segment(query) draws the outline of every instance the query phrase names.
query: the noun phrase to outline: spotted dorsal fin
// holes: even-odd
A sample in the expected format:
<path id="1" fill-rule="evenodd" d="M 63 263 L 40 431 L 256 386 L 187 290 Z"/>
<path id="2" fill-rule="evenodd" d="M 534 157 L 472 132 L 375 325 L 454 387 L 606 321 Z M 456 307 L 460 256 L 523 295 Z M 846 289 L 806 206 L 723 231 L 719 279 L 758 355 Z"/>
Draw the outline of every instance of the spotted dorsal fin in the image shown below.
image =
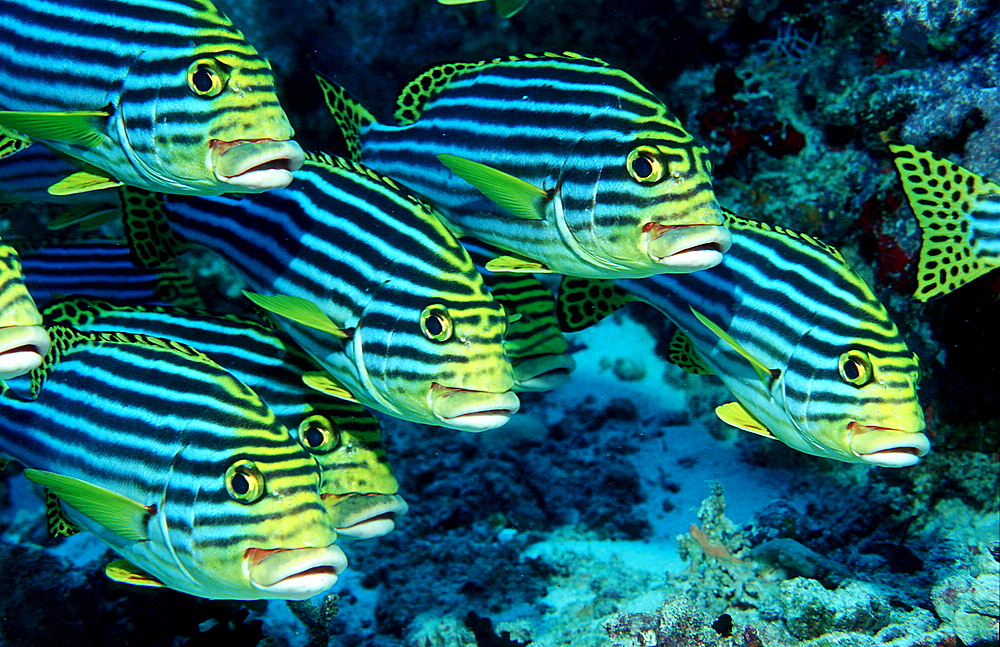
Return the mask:
<path id="1" fill-rule="evenodd" d="M 377 120 L 372 113 L 353 97 L 342 86 L 317 72 L 315 76 L 320 88 L 324 102 L 332 116 L 344 141 L 347 157 L 357 161 L 361 161 L 361 151 L 360 136 L 362 131 L 376 124 Z"/>
<path id="2" fill-rule="evenodd" d="M 172 231 L 165 214 L 162 194 L 133 187 L 120 187 L 122 203 L 123 224 L 132 255 L 132 260 L 137 266 L 146 268 L 159 267 L 175 258 L 189 248 L 189 244 Z"/>
<path id="3" fill-rule="evenodd" d="M 565 332 L 575 332 L 586 328 L 598 322 L 629 303 L 634 299 L 613 281 L 606 279 L 588 279 L 564 277 L 558 291 L 556 312 L 561 329 Z"/>

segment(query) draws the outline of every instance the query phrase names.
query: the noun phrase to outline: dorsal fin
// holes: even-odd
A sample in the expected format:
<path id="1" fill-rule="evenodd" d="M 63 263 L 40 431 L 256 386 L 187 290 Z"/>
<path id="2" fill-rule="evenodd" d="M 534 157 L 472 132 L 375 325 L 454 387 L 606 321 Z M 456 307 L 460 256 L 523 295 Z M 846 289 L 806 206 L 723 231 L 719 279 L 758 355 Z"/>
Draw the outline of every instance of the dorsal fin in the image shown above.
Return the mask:
<path id="1" fill-rule="evenodd" d="M 151 268 L 160 266 L 172 260 L 188 248 L 189 244 L 172 231 L 165 214 L 162 194 L 129 186 L 120 188 L 124 229 L 132 254 L 132 260 L 139 267 Z"/>
<path id="2" fill-rule="evenodd" d="M 564 277 L 558 291 L 556 312 L 561 328 L 564 332 L 579 331 L 596 323 L 634 300 L 631 296 L 613 281 L 608 279 L 588 279 Z"/>
<path id="3" fill-rule="evenodd" d="M 361 159 L 360 135 L 363 130 L 376 124 L 377 120 L 372 113 L 346 91 L 343 87 L 319 73 L 315 73 L 324 101 L 336 124 L 344 140 L 347 156 L 352 159 L 357 161 Z"/>

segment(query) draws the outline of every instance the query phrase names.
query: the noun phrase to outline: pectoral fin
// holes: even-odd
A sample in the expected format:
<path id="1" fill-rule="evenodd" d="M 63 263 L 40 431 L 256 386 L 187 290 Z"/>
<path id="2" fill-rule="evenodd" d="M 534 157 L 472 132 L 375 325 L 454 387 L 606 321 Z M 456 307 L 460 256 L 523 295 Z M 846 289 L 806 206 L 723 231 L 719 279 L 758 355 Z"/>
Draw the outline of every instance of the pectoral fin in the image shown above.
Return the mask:
<path id="1" fill-rule="evenodd" d="M 485 268 L 491 272 L 504 273 L 550 273 L 553 271 L 537 261 L 532 260 L 524 257 L 509 255 L 504 255 L 493 258 L 485 264 Z"/>
<path id="2" fill-rule="evenodd" d="M 120 583 L 138 586 L 155 587 L 164 587 L 165 585 L 159 580 L 150 575 L 124 559 L 120 559 L 107 564 L 105 568 L 105 573 L 108 578 L 112 580 Z"/>
<path id="3" fill-rule="evenodd" d="M 487 198 L 515 217 L 527 220 L 544 220 L 544 204 L 550 197 L 546 191 L 518 178 L 483 164 L 449 154 L 439 154 L 438 159 L 454 173 L 477 188 Z"/>
<path id="4" fill-rule="evenodd" d="M 355 403 L 359 401 L 345 388 L 341 385 L 326 371 L 313 371 L 303 374 L 302 379 L 304 384 L 311 388 L 336 398 Z"/>
<path id="5" fill-rule="evenodd" d="M 278 295 L 268 296 L 244 290 L 244 295 L 261 308 L 275 314 L 292 320 L 302 324 L 331 334 L 340 338 L 347 338 L 350 336 L 338 326 L 313 302 L 303 298 L 287 295 Z"/>
<path id="6" fill-rule="evenodd" d="M 91 170 L 77 172 L 51 185 L 47 190 L 51 195 L 64 196 L 96 191 L 124 186 L 122 182 L 95 168 Z"/>
<path id="7" fill-rule="evenodd" d="M 750 413 L 744 406 L 737 402 L 730 402 L 715 408 L 715 411 L 720 420 L 732 426 L 767 438 L 776 439 L 776 437 L 765 427 L 763 423 Z"/>
<path id="8" fill-rule="evenodd" d="M 740 344 L 730 335 L 719 326 L 710 320 L 704 315 L 693 308 L 689 306 L 692 313 L 696 318 L 749 362 L 765 387 L 769 390 L 775 381 L 780 375 L 780 369 L 771 369 L 766 366 L 755 357 Z"/>
<path id="9" fill-rule="evenodd" d="M 155 511 L 155 507 L 148 507 L 122 495 L 73 477 L 28 468 L 23 471 L 27 479 L 48 488 L 63 502 L 71 506 L 112 532 L 130 541 L 143 541 L 148 539 L 146 527 L 149 518 Z"/>
<path id="10" fill-rule="evenodd" d="M 94 148 L 101 144 L 106 137 L 104 133 L 104 122 L 109 116 L 108 111 L 0 111 L 0 126 L 18 131 L 34 139 L 51 140 Z"/>

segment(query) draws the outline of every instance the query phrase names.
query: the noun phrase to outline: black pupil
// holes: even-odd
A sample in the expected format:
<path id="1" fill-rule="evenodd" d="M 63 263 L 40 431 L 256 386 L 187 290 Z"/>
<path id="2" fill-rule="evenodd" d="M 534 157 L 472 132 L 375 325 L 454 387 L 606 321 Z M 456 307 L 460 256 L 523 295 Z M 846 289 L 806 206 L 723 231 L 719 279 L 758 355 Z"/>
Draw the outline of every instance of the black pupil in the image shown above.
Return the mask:
<path id="1" fill-rule="evenodd" d="M 305 440 L 308 447 L 315 448 L 321 446 L 323 443 L 325 435 L 322 429 L 319 425 L 310 425 L 305 432 Z"/>
<path id="2" fill-rule="evenodd" d="M 651 176 L 653 172 L 653 166 L 650 160 L 645 157 L 636 157 L 632 163 L 632 170 L 636 177 L 641 178 L 647 178 Z"/>
<path id="3" fill-rule="evenodd" d="M 238 472 L 233 475 L 232 482 L 232 489 L 239 495 L 244 495 L 248 493 L 250 489 L 250 484 L 248 478 L 242 473 Z"/>
<path id="4" fill-rule="evenodd" d="M 857 360 L 848 360 L 845 365 L 845 375 L 851 380 L 856 380 L 861 376 L 861 372 L 859 364 Z"/>
<path id="5" fill-rule="evenodd" d="M 210 91 L 213 86 L 213 75 L 209 72 L 207 68 L 199 67 L 195 72 L 192 79 L 195 88 L 200 92 L 205 93 Z"/>
<path id="6" fill-rule="evenodd" d="M 425 323 L 426 329 L 431 336 L 438 336 L 444 332 L 444 326 L 439 316 L 437 315 L 429 315 Z"/>

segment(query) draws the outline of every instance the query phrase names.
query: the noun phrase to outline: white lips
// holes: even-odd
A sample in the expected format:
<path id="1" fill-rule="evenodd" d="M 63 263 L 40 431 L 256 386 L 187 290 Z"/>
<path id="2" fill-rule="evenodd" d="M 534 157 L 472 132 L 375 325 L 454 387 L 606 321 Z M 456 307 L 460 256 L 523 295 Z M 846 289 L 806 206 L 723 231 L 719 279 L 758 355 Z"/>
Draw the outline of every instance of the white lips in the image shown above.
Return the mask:
<path id="1" fill-rule="evenodd" d="M 430 392 L 431 410 L 438 419 L 440 425 L 465 431 L 478 432 L 499 427 L 507 423 L 512 415 L 518 411 L 520 405 L 518 397 L 510 391 L 498 393 L 449 388 L 435 385 Z"/>
<path id="2" fill-rule="evenodd" d="M 218 145 L 218 150 L 214 155 L 214 166 L 217 179 L 222 182 L 233 187 L 233 191 L 244 192 L 257 192 L 286 187 L 292 180 L 292 172 L 299 169 L 304 161 L 304 154 L 300 146 L 294 141 L 261 140 Z"/>
<path id="3" fill-rule="evenodd" d="M 666 267 L 666 273 L 686 273 L 714 267 L 722 261 L 724 253 L 728 251 L 732 242 L 730 233 L 725 227 L 714 225 L 692 225 L 686 226 L 668 227 L 656 237 L 649 240 L 647 249 L 650 256 L 658 263 Z"/>
<path id="4" fill-rule="evenodd" d="M 45 354 L 50 350 L 50 339 L 45 329 L 39 326 L 11 326 L 0 330 L 0 379 L 9 379 L 29 372 L 40 365 Z"/>
<path id="5" fill-rule="evenodd" d="M 336 584 L 339 574 L 347 568 L 347 557 L 335 543 L 321 548 L 304 548 L 281 550 L 270 552 L 257 562 L 249 565 L 250 580 L 254 587 L 269 594 L 273 598 L 293 600 L 305 599 L 326 591 Z"/>
<path id="6" fill-rule="evenodd" d="M 907 467 L 915 464 L 930 450 L 930 443 L 925 434 L 918 432 L 910 432 L 874 426 L 867 426 L 852 422 L 849 426 L 852 432 L 849 441 L 850 447 L 862 461 L 884 467 Z"/>

